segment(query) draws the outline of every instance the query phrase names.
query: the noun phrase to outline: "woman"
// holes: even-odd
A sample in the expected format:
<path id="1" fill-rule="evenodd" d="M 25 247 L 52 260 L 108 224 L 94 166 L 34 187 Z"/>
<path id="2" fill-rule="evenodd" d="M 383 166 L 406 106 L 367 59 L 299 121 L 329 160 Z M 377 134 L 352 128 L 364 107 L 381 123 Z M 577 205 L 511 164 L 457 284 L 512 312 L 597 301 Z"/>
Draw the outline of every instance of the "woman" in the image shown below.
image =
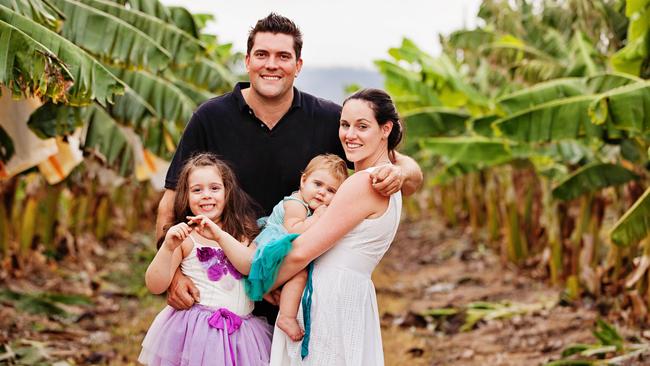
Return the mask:
<path id="1" fill-rule="evenodd" d="M 399 192 L 389 197 L 382 196 L 373 189 L 370 173 L 376 167 L 391 163 L 394 158 L 394 150 L 401 139 L 402 129 L 393 103 L 389 95 L 378 89 L 366 89 L 356 93 L 345 100 L 342 108 L 339 136 L 348 160 L 354 163 L 355 173 L 342 184 L 327 210 L 318 222 L 293 242 L 293 248 L 281 266 L 275 286 L 279 286 L 314 260 L 313 279 L 313 291 L 311 309 L 311 332 L 308 355 L 303 361 L 300 356 L 301 342 L 292 342 L 276 326 L 272 345 L 271 366 L 300 365 L 380 365 L 384 363 L 378 312 L 375 292 L 371 277 L 372 272 L 392 242 L 399 223 L 401 207 L 401 196 Z M 302 324 L 302 310 L 298 319 Z"/>

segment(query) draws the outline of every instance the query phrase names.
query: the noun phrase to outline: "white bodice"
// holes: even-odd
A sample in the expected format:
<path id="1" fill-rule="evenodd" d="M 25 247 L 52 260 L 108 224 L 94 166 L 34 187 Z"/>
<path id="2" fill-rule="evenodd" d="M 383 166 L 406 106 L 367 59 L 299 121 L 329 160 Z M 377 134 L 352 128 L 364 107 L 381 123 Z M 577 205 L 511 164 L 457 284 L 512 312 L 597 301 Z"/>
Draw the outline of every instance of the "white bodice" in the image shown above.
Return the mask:
<path id="1" fill-rule="evenodd" d="M 190 235 L 194 244 L 189 255 L 184 258 L 180 265 L 182 273 L 191 279 L 200 291 L 200 299 L 199 304 L 215 308 L 225 308 L 241 316 L 249 315 L 253 309 L 253 303 L 247 296 L 244 289 L 244 284 L 241 275 L 237 278 L 233 274 L 234 267 L 228 262 L 228 266 L 225 264 L 227 260 L 224 255 L 225 260 L 218 263 L 213 263 L 212 274 L 213 279 L 215 273 L 219 274 L 219 280 L 213 280 L 209 278 L 208 273 L 207 262 L 201 262 L 197 255 L 197 251 L 201 248 L 224 253 L 218 246 L 213 246 L 203 245 L 199 243 Z"/>
<path id="2" fill-rule="evenodd" d="M 342 238 L 328 251 L 315 260 L 315 267 L 336 267 L 351 270 L 369 277 L 376 266 L 389 248 L 395 236 L 400 220 L 402 202 L 401 191 L 390 196 L 388 206 L 385 212 L 379 217 L 364 220 Z"/>

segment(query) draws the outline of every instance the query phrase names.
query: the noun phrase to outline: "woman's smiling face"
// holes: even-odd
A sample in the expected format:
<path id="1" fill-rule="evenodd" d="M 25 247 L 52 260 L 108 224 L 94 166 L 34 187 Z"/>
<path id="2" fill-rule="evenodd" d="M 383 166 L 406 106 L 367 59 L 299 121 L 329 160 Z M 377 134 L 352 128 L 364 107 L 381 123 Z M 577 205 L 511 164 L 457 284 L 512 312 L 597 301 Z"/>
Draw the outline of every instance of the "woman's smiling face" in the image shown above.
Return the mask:
<path id="1" fill-rule="evenodd" d="M 383 153 L 387 152 L 386 138 L 390 132 L 392 125 L 392 121 L 380 126 L 375 117 L 375 113 L 368 102 L 358 99 L 351 99 L 346 102 L 342 110 L 339 131 L 339 136 L 348 160 L 352 162 L 358 163 L 371 158 L 378 157 Z"/>

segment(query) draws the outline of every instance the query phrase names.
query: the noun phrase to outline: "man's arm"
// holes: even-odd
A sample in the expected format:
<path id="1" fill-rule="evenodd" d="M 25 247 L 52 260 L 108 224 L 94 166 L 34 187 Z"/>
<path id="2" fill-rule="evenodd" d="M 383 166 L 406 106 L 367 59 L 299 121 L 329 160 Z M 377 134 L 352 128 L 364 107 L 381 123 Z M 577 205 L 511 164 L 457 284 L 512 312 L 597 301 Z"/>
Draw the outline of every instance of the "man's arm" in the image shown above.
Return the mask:
<path id="1" fill-rule="evenodd" d="M 395 152 L 396 165 L 398 165 L 402 170 L 402 175 L 404 178 L 401 189 L 402 195 L 407 196 L 411 195 L 421 188 L 423 181 L 423 174 L 421 169 L 415 160 L 408 156 Z"/>
<path id="2" fill-rule="evenodd" d="M 175 190 L 166 189 L 159 203 L 156 221 L 156 232 L 155 236 L 156 242 L 160 242 L 160 240 L 165 234 L 165 227 L 170 227 L 173 223 L 174 214 L 173 213 L 173 208 L 175 196 Z"/>
<path id="3" fill-rule="evenodd" d="M 401 190 L 403 196 L 407 196 L 413 194 L 421 187 L 423 179 L 422 171 L 416 162 L 411 158 L 405 155 L 395 152 L 395 164 L 382 166 L 375 170 L 371 175 L 374 189 L 385 196 L 389 196 L 397 191 Z"/>

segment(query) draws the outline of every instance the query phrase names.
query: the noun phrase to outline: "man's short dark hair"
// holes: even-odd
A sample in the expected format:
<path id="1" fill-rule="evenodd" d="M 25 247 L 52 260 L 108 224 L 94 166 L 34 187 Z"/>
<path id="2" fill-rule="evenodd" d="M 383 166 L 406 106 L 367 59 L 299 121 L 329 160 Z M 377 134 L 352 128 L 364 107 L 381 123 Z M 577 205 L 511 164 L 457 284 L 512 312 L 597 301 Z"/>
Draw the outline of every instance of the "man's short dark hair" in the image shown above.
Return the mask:
<path id="1" fill-rule="evenodd" d="M 285 34 L 293 37 L 294 50 L 296 55 L 296 59 L 300 59 L 302 46 L 302 33 L 295 23 L 286 17 L 271 12 L 267 17 L 259 20 L 249 32 L 247 43 L 247 55 L 249 55 L 253 47 L 255 37 L 257 33 L 263 32 L 267 32 L 275 34 Z"/>

